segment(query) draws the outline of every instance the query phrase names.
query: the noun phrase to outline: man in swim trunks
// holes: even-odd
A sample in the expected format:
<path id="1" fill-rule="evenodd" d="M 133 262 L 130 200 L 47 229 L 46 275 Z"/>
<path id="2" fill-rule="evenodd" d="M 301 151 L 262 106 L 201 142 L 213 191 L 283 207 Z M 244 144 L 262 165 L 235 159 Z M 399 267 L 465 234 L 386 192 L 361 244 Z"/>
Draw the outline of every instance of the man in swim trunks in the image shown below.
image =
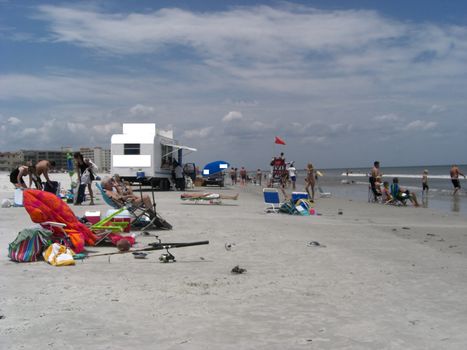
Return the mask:
<path id="1" fill-rule="evenodd" d="M 41 160 L 35 165 L 35 172 L 37 177 L 37 181 L 36 186 L 36 188 L 38 183 L 40 187 L 41 190 L 42 188 L 41 179 L 41 175 L 43 174 L 47 183 L 52 186 L 52 182 L 49 177 L 49 171 L 56 165 L 55 161 Z"/>
<path id="2" fill-rule="evenodd" d="M 463 176 L 465 180 L 466 176 L 462 173 L 461 173 L 457 165 L 453 164 L 450 170 L 450 175 L 452 183 L 454 187 L 454 190 L 453 195 L 457 194 L 458 190 L 461 188 L 459 180 L 459 175 Z"/>
<path id="3" fill-rule="evenodd" d="M 380 163 L 379 161 L 375 161 L 372 169 L 370 174 L 369 181 L 374 197 L 374 200 L 376 203 L 379 195 L 380 197 L 381 193 L 377 191 L 375 184 L 376 182 L 376 178 L 379 177 L 381 178 L 382 175 L 380 169 Z"/>

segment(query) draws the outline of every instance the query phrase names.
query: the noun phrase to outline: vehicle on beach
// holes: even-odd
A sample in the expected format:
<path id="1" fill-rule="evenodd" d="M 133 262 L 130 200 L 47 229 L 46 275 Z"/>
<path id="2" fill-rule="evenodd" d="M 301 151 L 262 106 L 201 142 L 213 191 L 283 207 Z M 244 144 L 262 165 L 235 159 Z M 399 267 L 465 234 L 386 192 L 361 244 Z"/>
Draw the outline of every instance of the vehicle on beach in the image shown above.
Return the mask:
<path id="1" fill-rule="evenodd" d="M 124 123 L 122 129 L 122 134 L 114 134 L 111 138 L 111 174 L 118 174 L 123 178 L 131 183 L 141 183 L 144 185 L 149 185 L 153 188 L 165 191 L 170 189 L 172 184 L 172 173 L 174 161 L 175 160 L 182 165 L 183 153 L 187 154 L 195 151 L 197 149 L 181 145 L 173 138 L 173 130 L 164 130 L 156 128 L 156 123 Z"/>
<path id="2" fill-rule="evenodd" d="M 203 170 L 203 186 L 212 185 L 218 186 L 223 188 L 225 184 L 225 172 L 229 167 L 229 163 L 221 160 L 220 161 L 216 161 L 206 164 Z"/>

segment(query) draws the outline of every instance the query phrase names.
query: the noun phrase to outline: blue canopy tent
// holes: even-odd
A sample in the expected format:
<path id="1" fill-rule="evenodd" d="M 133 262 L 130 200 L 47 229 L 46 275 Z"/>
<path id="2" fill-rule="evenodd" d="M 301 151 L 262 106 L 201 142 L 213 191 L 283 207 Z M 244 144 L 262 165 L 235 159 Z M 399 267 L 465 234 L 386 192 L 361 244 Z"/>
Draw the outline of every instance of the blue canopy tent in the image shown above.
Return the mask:
<path id="1" fill-rule="evenodd" d="M 228 170 L 230 164 L 225 161 L 220 160 L 212 162 L 205 165 L 203 169 L 202 174 L 204 181 L 203 185 L 217 185 L 223 188 L 224 184 L 224 171 Z"/>
<path id="2" fill-rule="evenodd" d="M 229 163 L 225 161 L 220 160 L 218 161 L 211 162 L 207 164 L 206 164 L 204 168 L 203 169 L 203 174 L 202 172 L 203 177 L 208 177 L 227 170 L 228 169 L 230 165 Z"/>

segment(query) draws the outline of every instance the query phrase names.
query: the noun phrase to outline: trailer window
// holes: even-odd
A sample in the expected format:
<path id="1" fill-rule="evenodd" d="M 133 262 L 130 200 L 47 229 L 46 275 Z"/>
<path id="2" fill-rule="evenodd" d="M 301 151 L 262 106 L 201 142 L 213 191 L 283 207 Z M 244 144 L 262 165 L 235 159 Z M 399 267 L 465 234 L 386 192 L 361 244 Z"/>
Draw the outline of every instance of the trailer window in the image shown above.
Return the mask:
<path id="1" fill-rule="evenodd" d="M 173 147 L 166 145 L 161 145 L 161 152 L 162 156 L 161 163 L 161 168 L 164 169 L 170 169 L 172 168 L 173 160 Z"/>
<path id="2" fill-rule="evenodd" d="M 140 153 L 140 144 L 124 144 L 124 155 L 139 155 Z"/>

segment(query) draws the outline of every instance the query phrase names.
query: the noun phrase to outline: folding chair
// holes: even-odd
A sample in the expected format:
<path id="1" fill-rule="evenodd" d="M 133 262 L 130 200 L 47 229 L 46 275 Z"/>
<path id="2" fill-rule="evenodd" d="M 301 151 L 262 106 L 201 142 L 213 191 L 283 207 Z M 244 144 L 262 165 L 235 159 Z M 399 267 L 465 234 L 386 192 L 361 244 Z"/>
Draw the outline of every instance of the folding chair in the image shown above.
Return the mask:
<path id="1" fill-rule="evenodd" d="M 131 202 L 121 203 L 115 201 L 107 195 L 105 191 L 102 187 L 100 183 L 95 183 L 102 196 L 103 200 L 110 206 L 115 209 L 119 209 L 124 208 L 128 210 L 132 215 L 134 219 L 131 224 L 133 228 L 143 230 L 147 230 L 153 227 L 160 229 L 172 229 L 172 225 L 171 225 L 161 217 L 157 213 L 155 209 L 155 204 L 153 201 L 153 208 L 146 208 L 141 202 L 141 205 L 135 205 Z"/>
<path id="2" fill-rule="evenodd" d="M 318 186 L 318 192 L 321 198 L 327 198 L 331 197 L 331 192 L 325 192 L 321 186 Z"/>
<path id="3" fill-rule="evenodd" d="M 279 210 L 283 203 L 280 202 L 279 191 L 275 188 L 264 188 L 263 191 L 264 203 L 266 207 L 265 210 L 267 212 L 279 212 Z"/>

